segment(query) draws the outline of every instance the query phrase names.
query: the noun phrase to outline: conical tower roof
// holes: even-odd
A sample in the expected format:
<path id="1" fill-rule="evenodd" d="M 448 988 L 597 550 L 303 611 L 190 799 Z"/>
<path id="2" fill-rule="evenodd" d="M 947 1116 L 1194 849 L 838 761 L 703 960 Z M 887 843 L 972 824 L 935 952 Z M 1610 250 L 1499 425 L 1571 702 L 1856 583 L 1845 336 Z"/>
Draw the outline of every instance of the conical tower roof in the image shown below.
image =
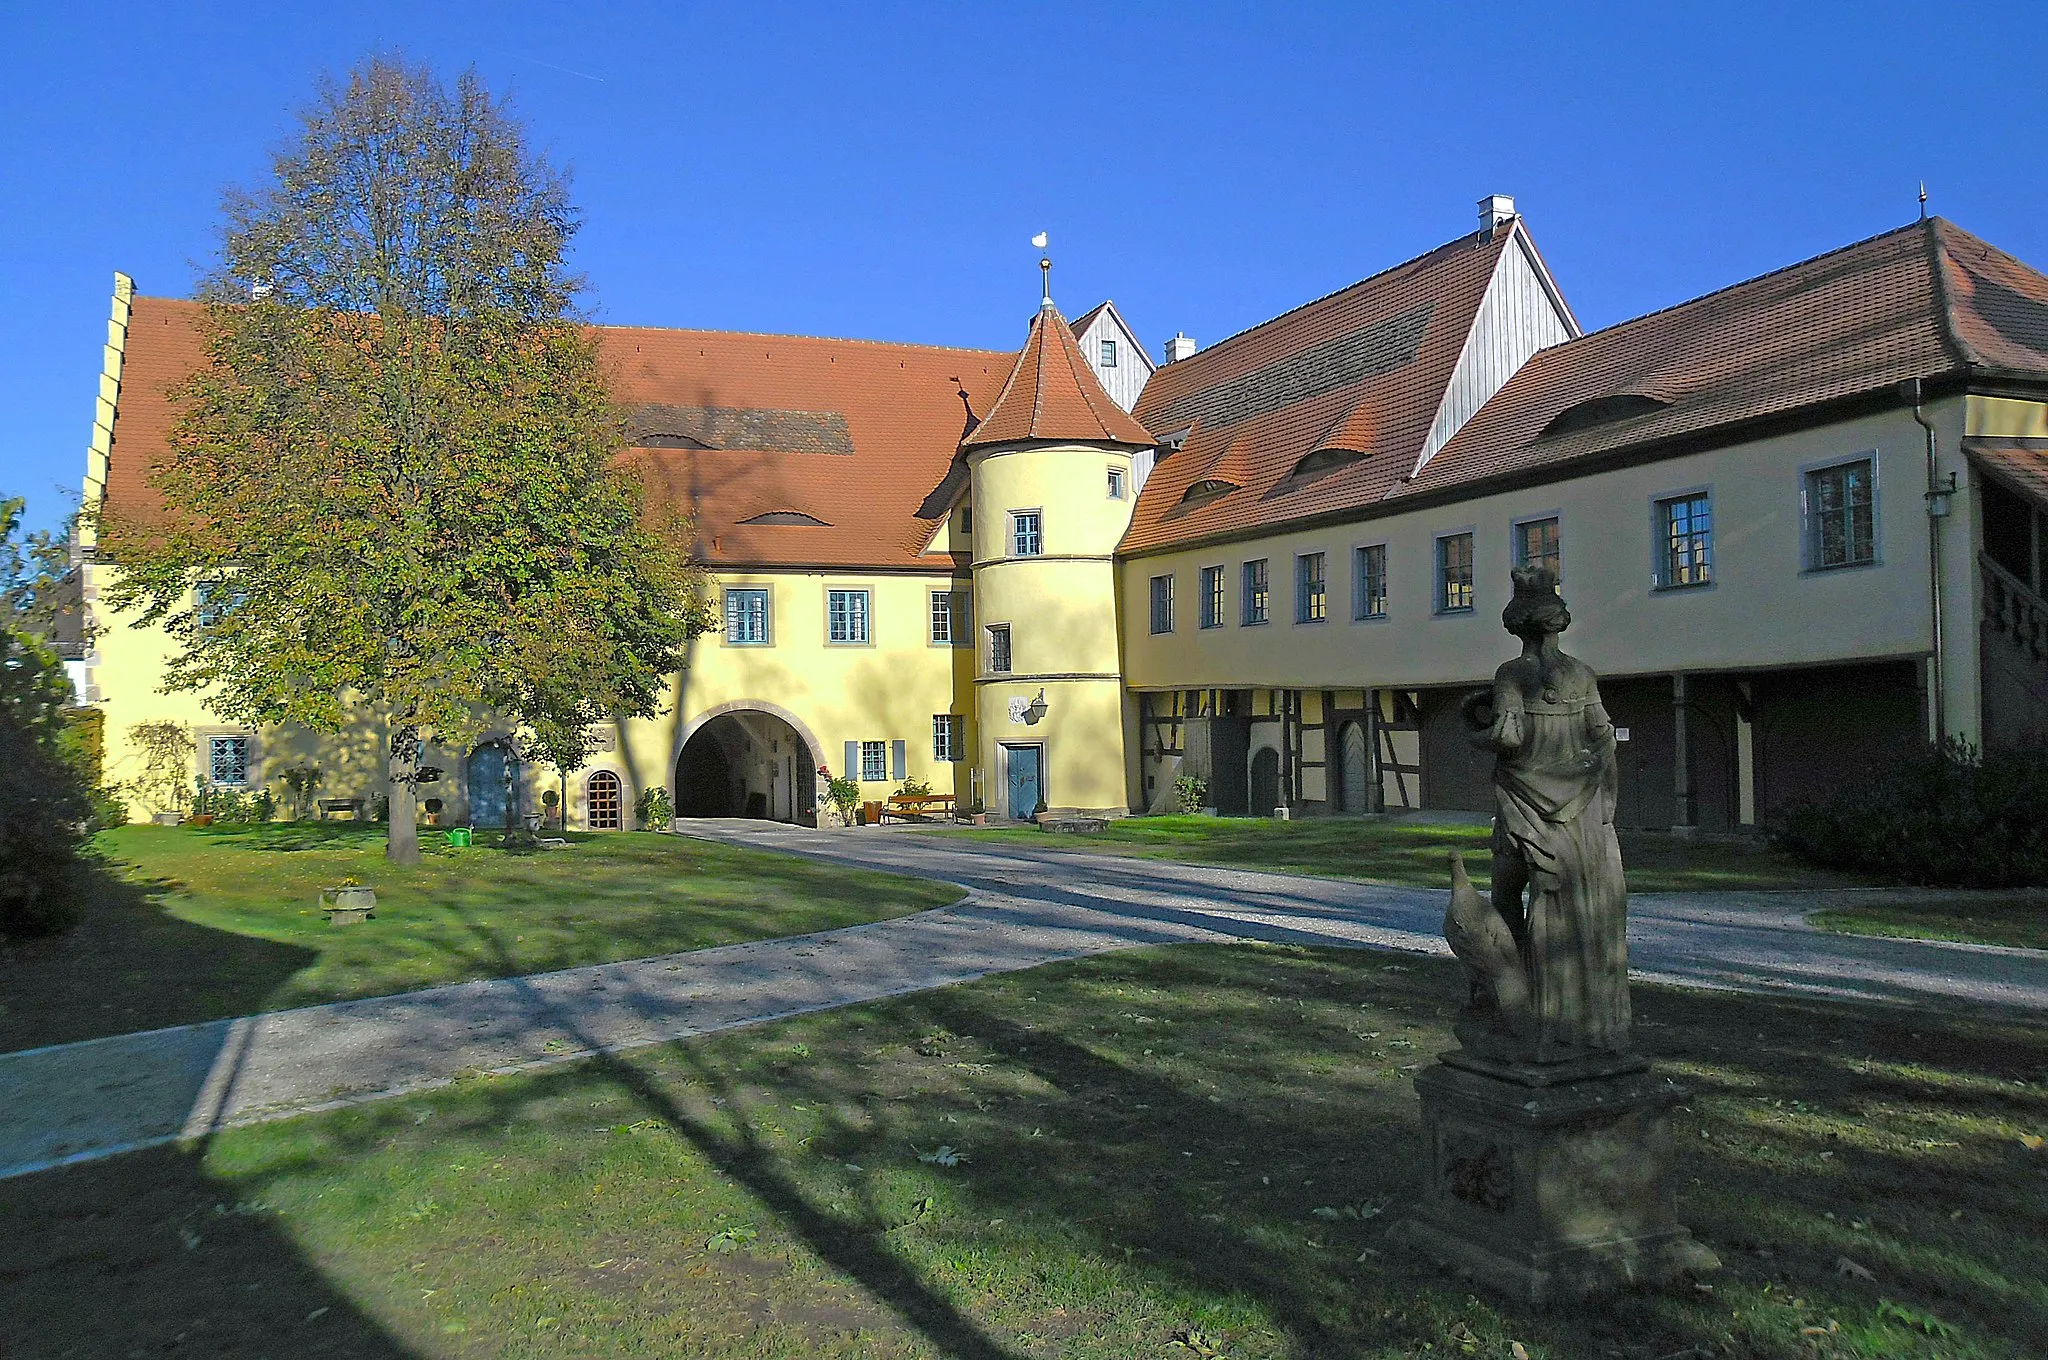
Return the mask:
<path id="1" fill-rule="evenodd" d="M 1157 443 L 1150 433 L 1111 399 L 1082 355 L 1067 322 L 1048 298 L 1042 305 L 1007 382 L 985 417 L 961 442 L 962 450 L 1033 440 L 1149 447 Z"/>

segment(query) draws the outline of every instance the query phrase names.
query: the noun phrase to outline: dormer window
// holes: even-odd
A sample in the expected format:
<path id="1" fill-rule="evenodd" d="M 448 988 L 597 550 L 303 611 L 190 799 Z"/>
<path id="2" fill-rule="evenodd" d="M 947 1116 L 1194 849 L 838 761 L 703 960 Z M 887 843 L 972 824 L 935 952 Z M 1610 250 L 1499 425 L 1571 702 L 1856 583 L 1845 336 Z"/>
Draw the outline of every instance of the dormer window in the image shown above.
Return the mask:
<path id="1" fill-rule="evenodd" d="M 785 510 L 763 513 L 741 521 L 744 525 L 795 525 L 829 527 L 827 522 L 802 512 Z"/>
<path id="2" fill-rule="evenodd" d="M 1189 485 L 1182 498 L 1182 503 L 1187 503 L 1221 495 L 1226 492 L 1237 489 L 1234 484 L 1216 479 L 1201 479 Z"/>
<path id="3" fill-rule="evenodd" d="M 1301 459 L 1293 470 L 1291 476 L 1295 478 L 1309 478 L 1363 460 L 1364 454 L 1354 450 L 1338 448 L 1326 448 L 1313 451 Z"/>
<path id="4" fill-rule="evenodd" d="M 1548 439 L 1654 412 L 1669 405 L 1667 400 L 1641 393 L 1618 393 L 1591 398 L 1567 407 L 1552 418 L 1544 428 L 1539 438 Z"/>

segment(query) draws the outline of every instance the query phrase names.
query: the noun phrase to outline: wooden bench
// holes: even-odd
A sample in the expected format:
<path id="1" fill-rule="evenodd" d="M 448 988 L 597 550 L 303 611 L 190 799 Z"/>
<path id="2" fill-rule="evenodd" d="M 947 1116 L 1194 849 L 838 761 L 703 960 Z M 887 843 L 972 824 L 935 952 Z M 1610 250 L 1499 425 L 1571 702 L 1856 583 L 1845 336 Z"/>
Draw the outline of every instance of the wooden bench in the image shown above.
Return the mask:
<path id="1" fill-rule="evenodd" d="M 925 821 L 935 816 L 952 817 L 955 799 L 951 794 L 911 795 L 896 794 L 891 796 L 883 806 L 882 819 L 884 823 L 891 818 L 901 821 Z"/>
<path id="2" fill-rule="evenodd" d="M 336 813 L 348 813 L 348 820 L 360 822 L 363 818 L 364 801 L 359 798 L 331 798 L 317 800 L 320 820 L 330 820 Z"/>

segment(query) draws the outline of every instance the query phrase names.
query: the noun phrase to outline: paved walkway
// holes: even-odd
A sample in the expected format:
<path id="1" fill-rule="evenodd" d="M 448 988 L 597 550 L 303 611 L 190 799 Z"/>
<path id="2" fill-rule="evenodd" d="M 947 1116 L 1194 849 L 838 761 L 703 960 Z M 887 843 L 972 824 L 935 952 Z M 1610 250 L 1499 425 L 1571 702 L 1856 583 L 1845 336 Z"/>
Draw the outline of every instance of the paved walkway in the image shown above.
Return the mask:
<path id="1" fill-rule="evenodd" d="M 737 820 L 694 825 L 707 838 L 958 882 L 970 889 L 963 903 L 898 919 L 803 936 L 289 1011 L 0 1055 L 0 1178 L 243 1124 L 436 1087 L 465 1072 L 521 1070 L 1117 949 L 1172 942 L 1250 940 L 1447 953 L 1438 932 L 1447 892 L 902 834 L 826 832 Z M 1848 894 L 1650 894 L 1632 898 L 1631 946 L 1636 975 L 1646 980 L 1872 1000 L 2048 1013 L 2048 956 L 2030 951 L 1827 935 L 1804 926 L 1801 913 Z"/>

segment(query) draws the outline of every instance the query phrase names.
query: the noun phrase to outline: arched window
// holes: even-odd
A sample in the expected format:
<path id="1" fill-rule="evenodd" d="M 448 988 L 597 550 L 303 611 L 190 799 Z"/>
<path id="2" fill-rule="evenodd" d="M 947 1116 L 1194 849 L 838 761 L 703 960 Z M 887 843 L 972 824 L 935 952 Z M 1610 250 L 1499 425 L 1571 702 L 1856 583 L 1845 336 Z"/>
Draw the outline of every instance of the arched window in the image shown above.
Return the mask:
<path id="1" fill-rule="evenodd" d="M 591 774 L 586 783 L 586 826 L 591 831 L 620 830 L 623 824 L 623 794 L 621 781 L 615 773 L 607 770 L 600 770 Z"/>

